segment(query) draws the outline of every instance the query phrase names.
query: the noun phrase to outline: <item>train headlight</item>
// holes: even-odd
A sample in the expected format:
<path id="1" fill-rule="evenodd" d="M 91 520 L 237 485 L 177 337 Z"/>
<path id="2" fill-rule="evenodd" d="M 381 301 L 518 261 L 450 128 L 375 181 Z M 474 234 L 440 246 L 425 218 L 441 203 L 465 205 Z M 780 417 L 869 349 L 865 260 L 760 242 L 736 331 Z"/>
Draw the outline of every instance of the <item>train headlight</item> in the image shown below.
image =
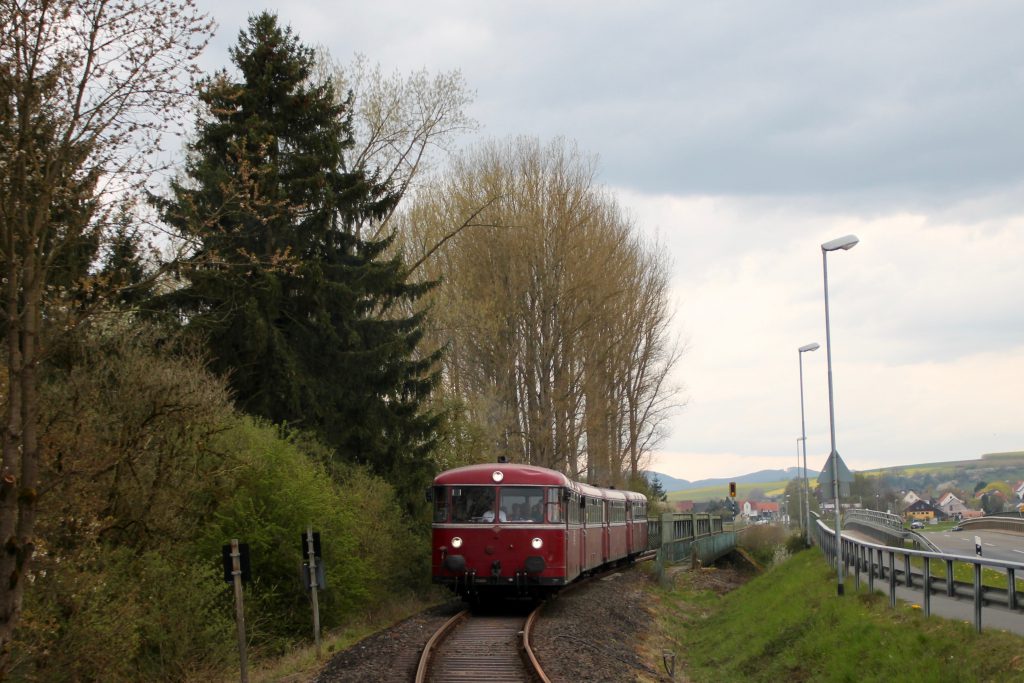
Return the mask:
<path id="1" fill-rule="evenodd" d="M 536 537 L 531 540 L 531 546 L 535 549 L 539 550 L 543 545 L 543 541 L 540 537 Z"/>
<path id="2" fill-rule="evenodd" d="M 456 549 L 460 549 L 464 541 L 459 537 L 453 537 L 451 540 L 451 546 Z"/>

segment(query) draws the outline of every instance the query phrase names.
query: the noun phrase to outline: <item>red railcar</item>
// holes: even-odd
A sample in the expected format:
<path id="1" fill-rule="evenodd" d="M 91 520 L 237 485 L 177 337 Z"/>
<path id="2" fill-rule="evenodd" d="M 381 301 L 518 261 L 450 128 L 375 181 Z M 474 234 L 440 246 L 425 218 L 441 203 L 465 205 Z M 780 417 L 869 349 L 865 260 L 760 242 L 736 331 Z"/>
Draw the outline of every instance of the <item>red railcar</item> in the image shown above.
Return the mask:
<path id="1" fill-rule="evenodd" d="M 558 472 L 535 466 L 499 463 L 474 465 L 446 471 L 436 477 L 429 496 L 433 502 L 432 557 L 433 582 L 446 585 L 463 597 L 474 598 L 498 594 L 536 595 L 556 590 L 587 572 L 623 560 L 631 560 L 647 549 L 646 497 L 636 492 L 600 488 L 575 482 Z"/>

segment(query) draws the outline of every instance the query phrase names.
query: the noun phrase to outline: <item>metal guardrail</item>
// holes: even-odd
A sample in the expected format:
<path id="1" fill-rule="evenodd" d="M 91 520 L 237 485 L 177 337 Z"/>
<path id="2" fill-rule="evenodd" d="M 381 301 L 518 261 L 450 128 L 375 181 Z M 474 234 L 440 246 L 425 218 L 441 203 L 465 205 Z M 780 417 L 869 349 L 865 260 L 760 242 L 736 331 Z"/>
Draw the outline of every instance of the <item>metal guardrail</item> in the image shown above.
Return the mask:
<path id="1" fill-rule="evenodd" d="M 960 524 L 963 528 L 980 529 L 1003 530 L 1013 531 L 1019 533 L 1024 532 L 1024 517 L 1019 513 L 1001 513 L 987 516 L 962 520 Z"/>
<path id="2" fill-rule="evenodd" d="M 926 615 L 931 615 L 931 595 L 944 587 L 946 597 L 971 597 L 974 605 L 974 624 L 976 631 L 981 632 L 983 606 L 1000 605 L 1017 612 L 1022 606 L 1016 583 L 1017 572 L 1024 572 L 1024 563 L 947 554 L 938 552 L 900 548 L 862 541 L 844 536 L 837 554 L 835 531 L 818 519 L 813 531 L 817 543 L 831 566 L 836 567 L 841 558 L 845 569 L 853 568 L 852 575 L 859 591 L 862 571 L 867 573 L 869 591 L 874 591 L 875 580 L 888 581 L 890 607 L 896 607 L 896 588 L 902 576 L 902 586 L 913 589 L 919 586 L 922 593 L 922 606 Z M 983 566 L 1007 572 L 1007 586 L 1005 590 L 983 586 L 981 580 Z M 969 565 L 973 568 L 973 583 L 954 581 L 954 562 Z M 932 562 L 941 562 L 945 567 L 945 578 L 932 577 L 931 570 Z M 919 558 L 924 564 L 919 572 L 911 566 L 911 558 Z M 903 568 L 897 567 L 897 557 L 902 559 Z"/>

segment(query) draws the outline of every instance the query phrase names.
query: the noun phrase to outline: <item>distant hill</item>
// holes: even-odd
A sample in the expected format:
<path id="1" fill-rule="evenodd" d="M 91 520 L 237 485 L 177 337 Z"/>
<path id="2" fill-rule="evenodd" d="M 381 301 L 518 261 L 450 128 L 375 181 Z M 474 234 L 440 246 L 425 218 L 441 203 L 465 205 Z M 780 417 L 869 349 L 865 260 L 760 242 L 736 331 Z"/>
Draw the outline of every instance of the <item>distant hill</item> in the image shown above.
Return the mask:
<path id="1" fill-rule="evenodd" d="M 979 483 L 1001 481 L 1012 484 L 1024 480 L 1024 450 L 998 453 L 986 453 L 975 459 L 887 466 L 889 467 L 855 471 L 855 475 L 876 478 L 887 488 L 899 491 L 911 490 L 934 493 L 956 487 L 970 494 Z M 657 477 L 670 500 L 692 500 L 697 502 L 722 498 L 727 495 L 728 482 L 735 481 L 738 485 L 738 497 L 742 499 L 756 489 L 769 497 L 780 495 L 790 480 L 797 476 L 798 467 L 784 469 L 766 470 L 736 476 L 691 481 L 648 470 L 644 475 L 650 480 Z M 814 488 L 819 471 L 809 470 L 808 475 Z"/>
<path id="2" fill-rule="evenodd" d="M 651 471 L 645 471 L 644 475 L 650 481 L 656 477 L 660 482 L 663 490 L 667 493 L 695 489 L 702 489 L 714 487 L 725 487 L 730 482 L 736 482 L 740 484 L 759 484 L 772 483 L 791 479 L 797 476 L 798 468 L 792 467 L 787 469 L 763 470 L 748 474 L 725 478 L 714 478 L 691 481 L 675 478 L 662 473 Z"/>

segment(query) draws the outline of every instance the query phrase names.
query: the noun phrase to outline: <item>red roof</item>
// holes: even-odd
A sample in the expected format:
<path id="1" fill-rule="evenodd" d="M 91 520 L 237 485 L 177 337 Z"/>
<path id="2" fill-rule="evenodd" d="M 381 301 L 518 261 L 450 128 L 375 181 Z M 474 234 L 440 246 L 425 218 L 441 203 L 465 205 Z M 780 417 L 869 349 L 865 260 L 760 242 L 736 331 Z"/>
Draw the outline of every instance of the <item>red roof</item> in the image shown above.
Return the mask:
<path id="1" fill-rule="evenodd" d="M 434 485 L 451 485 L 455 484 L 472 485 L 490 485 L 499 484 L 506 485 L 571 486 L 571 481 L 562 473 L 542 467 L 509 463 L 485 463 L 456 468 L 439 474 L 434 480 Z"/>

